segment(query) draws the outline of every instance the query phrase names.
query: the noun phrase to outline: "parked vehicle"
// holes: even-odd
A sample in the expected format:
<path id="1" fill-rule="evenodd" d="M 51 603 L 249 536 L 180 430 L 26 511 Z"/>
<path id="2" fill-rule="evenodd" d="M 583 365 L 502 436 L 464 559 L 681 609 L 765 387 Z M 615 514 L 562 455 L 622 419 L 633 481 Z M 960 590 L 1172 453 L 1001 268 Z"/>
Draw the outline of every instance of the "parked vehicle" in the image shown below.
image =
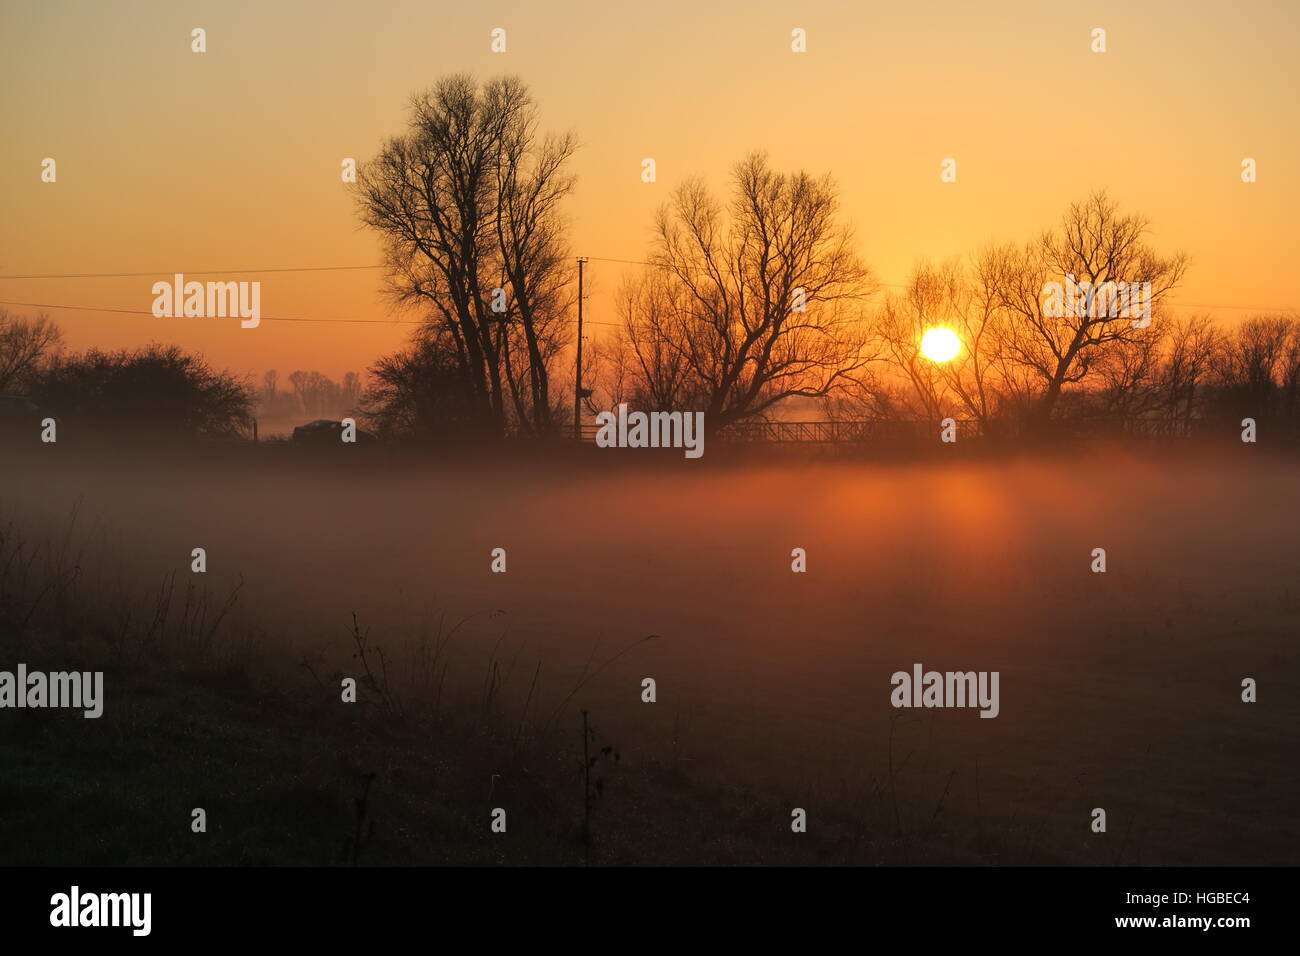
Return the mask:
<path id="1" fill-rule="evenodd" d="M 38 426 L 43 416 L 39 407 L 31 400 L 22 396 L 0 395 L 0 427 L 11 429 L 29 427 L 34 428 Z"/>
<path id="2" fill-rule="evenodd" d="M 292 438 L 294 442 L 313 445 L 334 444 L 343 444 L 343 422 L 338 420 L 318 419 L 294 428 Z M 369 444 L 377 441 L 375 436 L 358 428 L 355 433 L 356 444 Z"/>

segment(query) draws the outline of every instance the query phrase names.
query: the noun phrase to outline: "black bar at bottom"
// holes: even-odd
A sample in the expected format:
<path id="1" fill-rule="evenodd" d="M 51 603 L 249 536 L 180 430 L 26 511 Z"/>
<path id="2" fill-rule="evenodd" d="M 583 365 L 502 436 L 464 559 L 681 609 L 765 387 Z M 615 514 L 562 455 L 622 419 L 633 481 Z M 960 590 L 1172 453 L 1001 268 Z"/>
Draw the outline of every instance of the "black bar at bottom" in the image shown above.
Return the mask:
<path id="1" fill-rule="evenodd" d="M 172 942 L 238 942 L 290 939 L 299 944 L 375 943 L 376 939 L 424 938 L 434 945 L 473 946 L 476 937 L 488 950 L 513 937 L 537 944 L 548 942 L 603 948 L 612 937 L 680 942 L 684 931 L 728 934 L 734 939 L 773 934 L 849 932 L 867 940 L 886 930 L 914 935 L 918 942 L 949 938 L 975 942 L 1133 936 L 1134 941 L 1209 939 L 1230 945 L 1244 934 L 1282 935 L 1291 919 L 1287 906 L 1296 872 L 1279 868 L 1209 868 L 607 869 L 181 869 L 0 869 L 0 925 L 7 942 L 30 937 L 72 937 L 82 944 L 150 938 Z"/>

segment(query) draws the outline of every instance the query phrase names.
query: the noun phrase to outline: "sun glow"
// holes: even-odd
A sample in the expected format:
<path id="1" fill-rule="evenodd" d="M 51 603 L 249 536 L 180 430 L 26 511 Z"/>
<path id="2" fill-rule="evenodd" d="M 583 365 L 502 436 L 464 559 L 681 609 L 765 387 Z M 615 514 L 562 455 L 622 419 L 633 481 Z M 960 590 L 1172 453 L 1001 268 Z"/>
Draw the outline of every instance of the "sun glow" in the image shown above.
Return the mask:
<path id="1" fill-rule="evenodd" d="M 925 332 L 921 340 L 920 349 L 924 356 L 934 362 L 941 363 L 951 360 L 958 354 L 961 345 L 959 337 L 951 329 L 936 327 Z"/>

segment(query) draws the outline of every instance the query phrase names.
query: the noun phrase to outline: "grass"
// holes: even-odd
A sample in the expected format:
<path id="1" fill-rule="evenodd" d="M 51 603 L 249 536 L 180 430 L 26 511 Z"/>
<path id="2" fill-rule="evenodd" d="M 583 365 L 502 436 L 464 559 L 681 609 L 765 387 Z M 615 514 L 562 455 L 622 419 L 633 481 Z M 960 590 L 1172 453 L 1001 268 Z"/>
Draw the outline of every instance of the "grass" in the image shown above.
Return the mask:
<path id="1" fill-rule="evenodd" d="M 458 472 L 292 475 L 160 461 L 158 474 L 42 465 L 5 500 L 32 534 L 0 533 L 0 668 L 105 670 L 105 717 L 50 711 L 0 711 L 0 863 L 269 863 L 291 865 L 583 865 L 678 864 L 1294 864 L 1295 656 L 1294 511 L 1285 508 L 1298 473 L 1293 462 L 1163 463 L 1147 458 L 909 470 L 845 467 L 663 477 L 615 474 L 593 510 L 590 480 Z M 915 659 L 937 667 L 999 668 L 1005 697 L 1001 717 L 889 708 L 887 674 Z M 79 492 L 98 525 L 79 518 L 33 546 Z M 1112 571 L 1094 577 L 1079 557 L 1099 542 L 1110 546 Z M 511 574 L 490 577 L 485 556 L 498 542 L 511 545 Z M 791 544 L 810 545 L 810 574 L 792 576 L 785 557 Z M 622 757 L 612 775 L 583 765 L 613 741 Z M 1240 704 L 1235 687 L 1243 674 L 1260 678 L 1260 704 Z M 205 544 L 214 574 L 190 576 L 188 553 Z M 584 757 L 582 711 L 593 713 L 601 737 Z M 1105 806 L 1110 832 L 1090 834 L 1089 812 Z M 341 702 L 341 677 L 357 679 L 360 703 Z M 658 679 L 658 703 L 640 702 L 643 677 Z M 808 810 L 808 833 L 790 832 L 793 807 Z M 491 833 L 492 808 L 508 810 L 507 834 Z M 190 831 L 193 808 L 207 810 L 208 833 Z M 591 788 L 602 775 L 607 799 L 589 809 Z M 511 608 L 456 618 L 446 608 Z M 752 501 L 781 502 L 756 517 Z"/>
<path id="2" fill-rule="evenodd" d="M 418 673 L 439 688 L 423 709 L 406 708 L 393 684 L 394 662 L 353 615 L 348 635 L 359 672 L 360 702 L 342 704 L 337 675 L 325 679 L 313 665 L 277 670 L 277 680 L 254 678 L 252 660 L 267 664 L 229 622 L 238 592 L 217 599 L 192 584 L 179 594 L 173 577 L 134 604 L 121 594 L 101 603 L 73 586 L 82 556 L 66 546 L 33 549 L 10 529 L 0 537 L 0 658 L 42 669 L 106 671 L 104 716 L 90 721 L 74 710 L 8 710 L 0 725 L 0 865 L 440 865 L 444 866 L 816 862 L 826 848 L 818 838 L 785 839 L 787 807 L 737 788 L 713 787 L 686 777 L 679 759 L 630 763 L 608 745 L 596 746 L 585 712 L 567 706 L 606 666 L 649 638 L 640 638 L 591 671 L 585 667 L 574 686 L 527 732 L 542 668 L 539 660 L 518 711 L 501 701 L 510 671 L 492 654 L 478 706 L 447 714 L 441 704 L 448 643 L 464 622 L 438 631 L 417 649 Z M 619 801 L 601 810 L 600 841 L 593 840 L 591 810 L 608 791 L 597 764 L 617 762 Z M 507 835 L 491 833 L 490 812 L 497 805 L 508 810 Z M 206 811 L 206 832 L 190 827 L 196 807 Z"/>
<path id="3" fill-rule="evenodd" d="M 84 720 L 79 712 L 15 711 L 0 726 L 0 818 L 4 834 L 0 862 L 6 865 L 581 865 L 590 853 L 592 863 L 812 863 L 832 848 L 816 835 L 788 838 L 788 807 L 741 790 L 704 786 L 652 761 L 635 768 L 620 760 L 618 780 L 600 790 L 618 798 L 600 811 L 599 840 L 589 840 L 583 817 L 597 800 L 597 783 L 570 752 L 534 747 L 519 758 L 510 735 L 473 734 L 442 721 L 392 717 L 379 704 L 346 706 L 318 694 L 290 693 L 257 684 L 240 670 L 177 670 L 153 668 L 110 683 L 111 704 L 98 720 Z M 496 805 L 508 810 L 508 835 L 490 833 L 490 811 Z M 198 806 L 207 811 L 207 833 L 191 832 L 191 811 Z M 589 759 L 610 759 L 598 750 Z"/>

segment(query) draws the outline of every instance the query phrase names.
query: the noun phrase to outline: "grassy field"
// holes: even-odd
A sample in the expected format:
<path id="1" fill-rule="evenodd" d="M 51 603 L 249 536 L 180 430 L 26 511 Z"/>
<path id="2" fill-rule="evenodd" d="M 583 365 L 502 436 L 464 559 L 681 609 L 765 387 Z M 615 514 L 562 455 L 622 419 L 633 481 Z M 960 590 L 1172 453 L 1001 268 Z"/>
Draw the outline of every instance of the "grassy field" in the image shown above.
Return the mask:
<path id="1" fill-rule="evenodd" d="M 104 669 L 107 703 L 99 721 L 59 711 L 0 711 L 0 863 L 545 864 L 727 863 L 1280 865 L 1300 860 L 1297 636 L 1300 611 L 1300 463 L 1240 446 L 1213 450 L 1150 446 L 998 461 L 836 462 L 645 458 L 626 454 L 574 461 L 510 463 L 298 457 L 278 450 L 84 458 L 64 450 L 14 463 L 3 478 L 0 517 L 10 523 L 0 555 L 0 668 Z M 932 670 L 999 670 L 1002 712 L 990 721 L 973 710 L 891 708 L 889 675 L 917 662 Z M 582 710 L 595 729 L 592 752 L 611 747 L 584 779 Z M 342 677 L 360 679 L 360 703 L 340 701 Z M 1242 678 L 1258 680 L 1259 703 L 1240 701 Z M 190 573 L 192 548 L 206 548 L 208 573 Z M 190 832 L 192 808 L 207 810 L 208 833 Z M 807 549 L 808 573 L 791 573 L 793 547 Z M 807 810 L 808 833 L 791 833 L 791 809 Z M 1089 830 L 1094 807 L 1107 809 L 1107 833 Z M 507 833 L 490 832 L 494 807 L 507 810 Z M 492 549 L 506 549 L 507 573 L 491 573 Z M 1107 549 L 1107 573 L 1090 572 L 1095 547 Z M 645 677 L 657 681 L 657 702 L 640 700 Z"/>

